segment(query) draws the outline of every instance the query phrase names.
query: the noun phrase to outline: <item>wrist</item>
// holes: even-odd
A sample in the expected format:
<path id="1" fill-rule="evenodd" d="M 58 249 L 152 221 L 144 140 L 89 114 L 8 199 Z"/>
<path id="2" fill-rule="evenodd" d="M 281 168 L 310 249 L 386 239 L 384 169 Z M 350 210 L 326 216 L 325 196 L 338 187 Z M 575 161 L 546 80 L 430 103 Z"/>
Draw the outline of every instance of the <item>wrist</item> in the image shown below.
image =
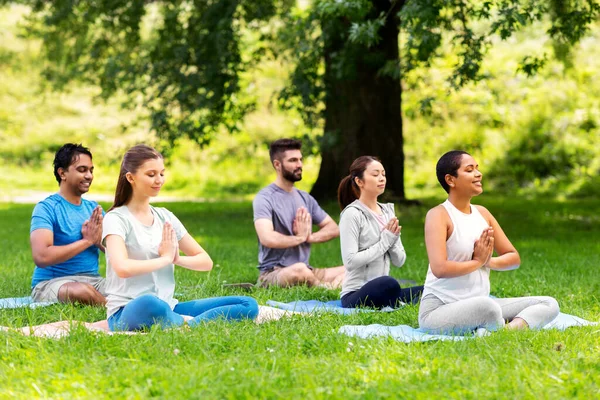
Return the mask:
<path id="1" fill-rule="evenodd" d="M 173 263 L 173 258 L 166 255 L 162 255 L 158 258 L 167 265 Z"/>
<path id="2" fill-rule="evenodd" d="M 307 236 L 297 235 L 295 236 L 297 243 L 297 245 L 299 245 L 307 241 L 308 239 L 308 237 Z"/>

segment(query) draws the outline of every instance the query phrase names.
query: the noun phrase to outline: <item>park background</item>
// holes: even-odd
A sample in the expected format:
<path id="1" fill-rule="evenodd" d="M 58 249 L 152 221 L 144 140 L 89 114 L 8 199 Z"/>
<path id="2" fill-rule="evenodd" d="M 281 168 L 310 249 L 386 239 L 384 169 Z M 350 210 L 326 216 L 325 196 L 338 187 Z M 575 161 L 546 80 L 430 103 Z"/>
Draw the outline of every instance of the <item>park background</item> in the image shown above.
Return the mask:
<path id="1" fill-rule="evenodd" d="M 377 323 L 417 325 L 417 307 L 409 306 L 395 313 L 348 316 L 321 315 L 261 325 L 213 323 L 204 330 L 186 332 L 153 330 L 149 335 L 133 337 L 100 337 L 84 330 L 57 341 L 4 334 L 5 344 L 0 351 L 0 398 L 198 398 L 266 398 L 289 397 L 324 398 L 438 397 L 459 398 L 594 398 L 600 393 L 600 344 L 598 327 L 576 328 L 563 332 L 499 332 L 490 337 L 457 343 L 402 344 L 389 340 L 355 340 L 336 333 L 340 325 Z M 503 297 L 542 294 L 556 296 L 563 311 L 594 321 L 600 320 L 599 284 L 600 238 L 600 80 L 596 77 L 600 66 L 599 25 L 595 19 L 583 37 L 566 50 L 548 37 L 549 20 L 545 19 L 523 27 L 504 41 L 496 34 L 480 68 L 481 77 L 456 88 L 449 82 L 456 60 L 450 37 L 445 37 L 430 65 L 413 68 L 402 77 L 402 122 L 406 197 L 419 204 L 396 203 L 409 260 L 401 270 L 393 269 L 393 276 L 424 282 L 427 263 L 422 237 L 425 212 L 444 198 L 435 178 L 435 162 L 441 153 L 457 147 L 472 152 L 482 167 L 485 192 L 478 200 L 493 212 L 520 252 L 524 264 L 519 271 L 492 275 L 492 294 Z M 184 135 L 169 142 L 152 130 L 147 109 L 121 107 L 130 97 L 119 91 L 105 99 L 99 86 L 71 79 L 57 91 L 47 73 L 53 66 L 45 54 L 41 40 L 26 32 L 29 7 L 4 1 L 0 11 L 0 196 L 0 297 L 27 296 L 33 266 L 28 244 L 29 219 L 34 204 L 12 204 L 14 198 L 37 198 L 57 189 L 51 166 L 54 151 L 65 142 L 80 142 L 92 149 L 96 169 L 90 197 L 102 195 L 104 209 L 109 208 L 122 155 L 131 146 L 142 141 L 167 150 L 167 182 L 160 196 L 192 201 L 164 204 L 177 215 L 216 261 L 210 274 L 176 271 L 180 299 L 246 293 L 221 287 L 225 283 L 256 280 L 256 244 L 250 200 L 259 189 L 272 181 L 275 175 L 268 160 L 268 143 L 280 137 L 299 137 L 306 143 L 304 177 L 298 186 L 309 191 L 319 175 L 324 123 L 322 118 L 309 123 L 300 104 L 288 108 L 276 99 L 295 72 L 291 61 L 265 56 L 241 74 L 239 97 L 254 103 L 232 130 L 220 125 L 199 143 Z M 2 310 L 0 325 L 19 327 L 66 319 L 93 321 L 104 318 L 104 310 L 57 304 L 45 309 Z M 323 289 L 253 290 L 260 304 L 269 300 L 336 299 L 340 293 Z M 339 240 L 314 247 L 312 258 L 324 266 L 340 265 Z M 249 28 L 242 30 L 244 58 L 260 47 L 261 39 Z M 520 64 L 525 56 L 548 56 L 542 67 L 529 77 Z M 325 209 L 337 220 L 340 211 L 334 201 L 323 201 Z M 298 14 L 311 9 L 312 1 L 300 1 Z"/>

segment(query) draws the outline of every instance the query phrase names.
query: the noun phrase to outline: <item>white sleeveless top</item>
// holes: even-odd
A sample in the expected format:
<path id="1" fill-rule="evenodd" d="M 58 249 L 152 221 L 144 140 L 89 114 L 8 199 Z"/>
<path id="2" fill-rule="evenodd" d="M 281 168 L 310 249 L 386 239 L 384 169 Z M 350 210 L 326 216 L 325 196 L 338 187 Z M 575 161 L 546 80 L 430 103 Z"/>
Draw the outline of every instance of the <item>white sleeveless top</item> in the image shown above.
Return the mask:
<path id="1" fill-rule="evenodd" d="M 446 242 L 447 260 L 461 262 L 472 260 L 475 241 L 480 238 L 482 231 L 490 226 L 474 205 L 470 205 L 471 213 L 466 215 L 459 210 L 447 199 L 442 205 L 447 210 L 453 225 L 453 232 Z M 429 265 L 425 283 L 423 297 L 430 293 L 435 295 L 446 304 L 478 296 L 489 296 L 490 292 L 489 274 L 490 270 L 486 267 L 482 267 L 466 275 L 450 278 L 439 278 L 435 277 Z"/>

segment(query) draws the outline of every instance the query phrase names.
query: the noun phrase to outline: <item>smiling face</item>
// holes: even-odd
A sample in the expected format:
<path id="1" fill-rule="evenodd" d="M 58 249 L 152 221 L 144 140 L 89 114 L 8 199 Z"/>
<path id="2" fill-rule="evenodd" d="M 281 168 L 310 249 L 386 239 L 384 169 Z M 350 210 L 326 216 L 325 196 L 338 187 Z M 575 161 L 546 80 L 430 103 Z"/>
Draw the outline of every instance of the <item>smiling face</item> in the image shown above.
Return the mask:
<path id="1" fill-rule="evenodd" d="M 61 179 L 59 184 L 62 189 L 65 189 L 75 195 L 80 196 L 83 194 L 88 192 L 93 180 L 93 172 L 94 168 L 92 160 L 90 156 L 86 154 L 77 154 L 72 162 L 67 169 L 61 168 L 57 171 Z"/>
<path id="2" fill-rule="evenodd" d="M 479 166 L 473 157 L 467 154 L 463 154 L 461 159 L 460 166 L 457 171 L 457 176 L 455 177 L 449 174 L 445 176 L 446 181 L 449 186 L 451 191 L 470 196 L 477 196 L 483 192 L 482 181 L 482 174 L 479 170 Z"/>
<path id="3" fill-rule="evenodd" d="M 134 173 L 128 172 L 126 176 L 132 187 L 134 195 L 139 195 L 151 197 L 154 197 L 158 195 L 165 181 L 165 170 L 164 163 L 162 158 L 146 160 Z"/>
<path id="4" fill-rule="evenodd" d="M 355 181 L 361 192 L 361 196 L 363 194 L 379 196 L 385 191 L 386 181 L 386 174 L 382 164 L 377 161 L 372 161 L 364 170 L 362 179 L 356 177 Z"/>

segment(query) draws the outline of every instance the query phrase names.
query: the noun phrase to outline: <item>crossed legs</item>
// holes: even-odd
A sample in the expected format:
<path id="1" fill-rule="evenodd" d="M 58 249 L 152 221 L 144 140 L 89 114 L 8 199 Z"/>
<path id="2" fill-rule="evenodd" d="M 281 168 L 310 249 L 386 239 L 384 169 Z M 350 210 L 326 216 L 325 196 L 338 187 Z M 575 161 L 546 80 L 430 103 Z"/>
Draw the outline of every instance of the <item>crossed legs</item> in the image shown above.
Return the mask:
<path id="1" fill-rule="evenodd" d="M 445 304 L 436 296 L 429 294 L 422 299 L 419 311 L 419 326 L 432 333 L 461 334 L 481 328 L 493 331 L 503 327 L 505 319 L 509 321 L 507 328 L 541 328 L 553 320 L 559 314 L 559 305 L 553 297 L 539 296 L 499 299 L 480 296 Z"/>
<path id="2" fill-rule="evenodd" d="M 287 287 L 305 284 L 310 287 L 315 286 L 320 286 L 332 289 L 339 288 L 341 285 L 345 275 L 345 270 L 344 266 L 328 268 L 309 268 L 305 263 L 298 263 L 285 267 L 274 267 L 273 270 L 266 272 L 261 272 L 257 283 L 264 287 L 273 286 Z"/>

